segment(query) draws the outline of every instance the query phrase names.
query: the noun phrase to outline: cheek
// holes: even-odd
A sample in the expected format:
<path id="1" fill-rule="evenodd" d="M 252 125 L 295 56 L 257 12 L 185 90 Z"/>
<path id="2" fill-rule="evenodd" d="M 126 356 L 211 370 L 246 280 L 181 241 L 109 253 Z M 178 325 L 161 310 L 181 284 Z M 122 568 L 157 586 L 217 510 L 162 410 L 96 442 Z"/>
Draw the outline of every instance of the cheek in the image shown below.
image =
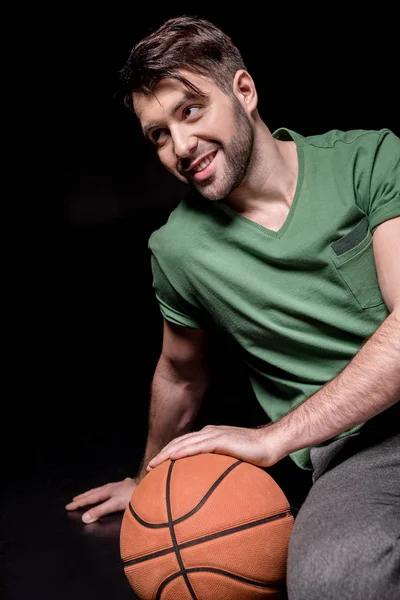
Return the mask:
<path id="1" fill-rule="evenodd" d="M 172 151 L 169 147 L 165 147 L 158 150 L 158 157 L 160 161 L 163 165 L 165 167 L 169 170 L 172 170 L 176 165 L 176 161 L 174 160 L 174 156 Z"/>
<path id="2" fill-rule="evenodd" d="M 227 106 L 219 111 L 215 111 L 209 118 L 206 123 L 206 127 L 210 134 L 214 136 L 216 140 L 217 139 L 222 141 L 230 138 L 234 134 L 235 126 L 235 121 L 233 118 L 232 111 L 230 107 Z"/>
<path id="3" fill-rule="evenodd" d="M 165 168 L 175 176 L 185 181 L 185 179 L 182 175 L 177 169 L 176 158 L 173 151 L 168 148 L 163 148 L 158 151 L 158 157 L 160 161 L 164 168 Z"/>

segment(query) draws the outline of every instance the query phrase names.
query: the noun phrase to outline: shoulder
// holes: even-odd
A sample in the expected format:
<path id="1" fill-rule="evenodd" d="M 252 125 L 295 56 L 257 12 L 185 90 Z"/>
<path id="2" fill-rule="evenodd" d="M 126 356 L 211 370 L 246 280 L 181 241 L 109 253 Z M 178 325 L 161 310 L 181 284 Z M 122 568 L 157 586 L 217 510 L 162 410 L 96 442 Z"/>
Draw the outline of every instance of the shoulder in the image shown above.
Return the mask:
<path id="1" fill-rule="evenodd" d="M 293 139 L 298 147 L 304 147 L 326 149 L 337 149 L 345 151 L 347 147 L 349 149 L 356 147 L 375 147 L 380 145 L 382 141 L 386 141 L 397 146 L 400 142 L 399 137 L 392 132 L 389 128 L 383 128 L 375 130 L 369 129 L 354 129 L 348 130 L 332 129 L 325 132 L 312 135 L 304 135 L 287 128 L 282 127 L 273 132 L 273 137 L 280 140 L 286 140 Z"/>
<path id="2" fill-rule="evenodd" d="M 387 128 L 376 130 L 368 130 L 356 129 L 345 131 L 335 129 L 322 134 L 304 137 L 299 141 L 310 160 L 324 164 L 342 173 L 347 173 L 355 180 L 369 178 L 372 173 L 379 176 L 380 172 L 385 177 L 390 176 L 390 172 L 394 173 L 398 167 L 400 155 L 400 138 Z"/>
<path id="3" fill-rule="evenodd" d="M 318 148 L 327 148 L 336 149 L 344 152 L 351 151 L 355 148 L 375 148 L 386 138 L 396 139 L 396 137 L 390 129 L 385 128 L 378 130 L 372 130 L 354 129 L 345 131 L 336 129 L 330 130 L 322 134 L 302 137 L 302 145 Z"/>
<path id="4" fill-rule="evenodd" d="M 189 248 L 195 232 L 198 228 L 202 218 L 207 214 L 207 202 L 202 199 L 195 191 L 190 191 L 181 199 L 177 205 L 171 212 L 166 222 L 160 227 L 152 233 L 149 239 L 149 248 L 154 252 L 160 251 L 167 252 L 177 252 L 181 253 Z"/>

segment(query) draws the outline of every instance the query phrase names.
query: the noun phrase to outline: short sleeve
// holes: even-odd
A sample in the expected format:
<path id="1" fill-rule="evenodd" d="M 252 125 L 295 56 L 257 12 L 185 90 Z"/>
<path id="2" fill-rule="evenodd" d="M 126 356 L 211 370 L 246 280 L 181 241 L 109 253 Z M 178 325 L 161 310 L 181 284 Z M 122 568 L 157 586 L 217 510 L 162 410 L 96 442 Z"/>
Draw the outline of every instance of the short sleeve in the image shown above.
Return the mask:
<path id="1" fill-rule="evenodd" d="M 368 213 L 370 228 L 372 234 L 380 223 L 395 217 L 400 216 L 400 138 L 387 129 L 381 131 L 375 151 L 373 159 L 371 174 Z"/>
<path id="2" fill-rule="evenodd" d="M 162 314 L 165 319 L 173 323 L 186 327 L 198 329 L 204 329 L 200 322 L 201 319 L 198 308 L 192 305 L 179 295 L 167 278 L 154 255 L 155 254 L 151 254 L 151 264 L 153 279 L 153 286 L 158 303 Z"/>

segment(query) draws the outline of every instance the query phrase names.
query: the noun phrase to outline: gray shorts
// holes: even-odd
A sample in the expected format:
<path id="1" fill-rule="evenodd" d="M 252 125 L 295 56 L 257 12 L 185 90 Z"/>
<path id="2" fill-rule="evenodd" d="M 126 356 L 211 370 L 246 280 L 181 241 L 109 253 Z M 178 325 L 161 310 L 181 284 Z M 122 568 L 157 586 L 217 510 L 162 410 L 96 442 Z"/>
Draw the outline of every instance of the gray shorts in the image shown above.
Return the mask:
<path id="1" fill-rule="evenodd" d="M 288 600 L 400 600 L 400 403 L 366 425 L 361 431 L 322 447 L 312 449 L 311 456 L 314 470 L 312 487 L 295 520 L 289 547 L 287 578 Z"/>

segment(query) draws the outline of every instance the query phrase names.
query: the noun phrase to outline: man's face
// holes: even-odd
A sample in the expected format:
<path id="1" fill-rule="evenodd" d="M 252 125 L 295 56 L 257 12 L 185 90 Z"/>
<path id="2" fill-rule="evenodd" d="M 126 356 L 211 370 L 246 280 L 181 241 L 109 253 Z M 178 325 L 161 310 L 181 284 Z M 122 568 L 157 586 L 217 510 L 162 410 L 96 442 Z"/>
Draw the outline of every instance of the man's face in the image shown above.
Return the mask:
<path id="1" fill-rule="evenodd" d="M 229 97 L 210 79 L 203 76 L 182 71 L 181 73 L 206 95 L 204 97 L 197 95 L 175 79 L 166 79 L 161 81 L 154 90 L 155 95 L 145 95 L 137 92 L 133 96 L 134 108 L 145 134 L 155 146 L 161 162 L 168 170 L 182 181 L 195 188 L 201 195 L 210 200 L 219 200 L 225 198 L 242 183 L 251 159 L 253 147 L 253 130 L 246 112 L 235 97 Z"/>

